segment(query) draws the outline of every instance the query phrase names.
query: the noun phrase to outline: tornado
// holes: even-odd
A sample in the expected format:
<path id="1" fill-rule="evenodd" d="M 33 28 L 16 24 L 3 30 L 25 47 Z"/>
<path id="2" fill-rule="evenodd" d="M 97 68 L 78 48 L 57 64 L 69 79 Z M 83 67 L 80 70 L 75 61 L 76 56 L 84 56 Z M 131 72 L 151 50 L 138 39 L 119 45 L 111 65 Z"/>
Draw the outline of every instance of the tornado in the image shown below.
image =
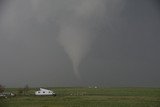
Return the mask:
<path id="1" fill-rule="evenodd" d="M 122 9 L 125 2 L 124 1 L 124 0 L 79 0 L 80 1 L 75 1 L 77 4 L 71 8 L 72 12 L 68 17 L 60 21 L 59 26 L 60 24 L 60 32 L 58 38 L 59 43 L 61 44 L 71 60 L 73 65 L 73 69 L 76 76 L 79 80 L 81 77 L 79 71 L 79 67 L 81 63 L 85 58 L 90 51 L 91 49 L 91 47 L 94 41 L 97 36 L 92 30 L 92 23 L 85 23 L 88 22 L 90 20 L 94 19 L 95 22 L 94 25 L 96 25 L 95 23 L 101 23 L 107 22 L 107 26 L 114 31 L 115 31 L 113 26 L 112 25 L 111 19 L 118 16 L 118 15 Z M 99 26 L 98 24 L 96 28 L 95 26 L 95 30 L 98 29 L 98 25 Z"/>
<path id="2" fill-rule="evenodd" d="M 79 79 L 81 79 L 81 77 L 79 71 L 79 67 L 83 59 L 85 59 L 85 58 L 91 49 L 92 44 L 94 41 L 96 36 L 93 34 L 89 27 L 85 27 L 88 26 L 85 21 L 90 19 L 93 17 L 102 17 L 105 11 L 104 1 L 102 0 L 79 0 L 81 1 L 78 5 L 73 8 L 73 12 L 68 18 L 63 21 L 64 20 L 61 20 L 60 25 L 60 32 L 58 38 L 59 43 L 61 44 L 71 60 L 72 63 L 75 76 Z"/>
<path id="3" fill-rule="evenodd" d="M 89 36 L 89 32 L 88 32 L 84 29 L 81 27 L 80 28 L 77 26 L 71 25 L 67 26 L 63 25 L 61 29 L 61 31 L 58 38 L 59 42 L 64 48 L 65 51 L 68 55 L 71 60 L 73 65 L 73 69 L 75 74 L 78 79 L 80 79 L 80 75 L 78 69 L 79 66 L 81 62 L 85 57 L 89 51 L 90 49 L 90 47 L 92 43 L 92 38 L 90 34 Z"/>

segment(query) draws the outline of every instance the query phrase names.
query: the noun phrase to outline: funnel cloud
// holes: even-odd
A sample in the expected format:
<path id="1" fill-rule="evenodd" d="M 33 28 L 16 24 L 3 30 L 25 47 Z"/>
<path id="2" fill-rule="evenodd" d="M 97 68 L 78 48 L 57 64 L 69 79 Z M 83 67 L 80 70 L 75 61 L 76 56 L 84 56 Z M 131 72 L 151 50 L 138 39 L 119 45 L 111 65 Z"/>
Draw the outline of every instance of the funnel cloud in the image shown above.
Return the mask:
<path id="1" fill-rule="evenodd" d="M 82 0 L 77 6 L 73 7 L 73 13 L 64 21 L 60 21 L 60 31 L 58 39 L 60 44 L 64 47 L 65 52 L 67 53 L 71 60 L 73 65 L 74 72 L 77 78 L 80 79 L 80 75 L 78 69 L 79 66 L 81 62 L 85 57 L 89 51 L 91 47 L 93 40 L 94 42 L 95 35 L 91 33 L 90 29 L 86 27 L 87 25 L 85 21 L 95 17 L 97 18 L 102 17 L 106 10 L 104 4 L 105 2 L 102 0 L 99 1 L 95 0 Z M 98 13 L 98 16 L 95 15 Z"/>

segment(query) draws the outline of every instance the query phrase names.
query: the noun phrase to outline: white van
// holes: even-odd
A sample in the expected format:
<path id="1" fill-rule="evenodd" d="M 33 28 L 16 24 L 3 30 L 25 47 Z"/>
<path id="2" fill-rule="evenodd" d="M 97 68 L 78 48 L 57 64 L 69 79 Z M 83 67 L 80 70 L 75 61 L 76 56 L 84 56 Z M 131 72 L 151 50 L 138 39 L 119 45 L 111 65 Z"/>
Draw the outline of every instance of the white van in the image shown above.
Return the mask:
<path id="1" fill-rule="evenodd" d="M 53 91 L 41 88 L 40 89 L 40 90 L 35 92 L 35 95 L 38 96 L 56 96 L 56 95 Z"/>

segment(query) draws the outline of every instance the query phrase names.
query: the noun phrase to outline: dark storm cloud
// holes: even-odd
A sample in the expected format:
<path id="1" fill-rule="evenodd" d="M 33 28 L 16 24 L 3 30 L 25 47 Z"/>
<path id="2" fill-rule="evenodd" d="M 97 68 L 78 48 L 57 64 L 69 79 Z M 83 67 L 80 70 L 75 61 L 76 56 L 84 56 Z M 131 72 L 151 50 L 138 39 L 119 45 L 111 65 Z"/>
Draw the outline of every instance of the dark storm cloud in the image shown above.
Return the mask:
<path id="1" fill-rule="evenodd" d="M 160 68 L 158 65 L 160 60 L 159 53 L 160 45 L 159 40 L 160 30 L 159 32 L 160 24 L 160 15 L 157 1 L 145 0 L 138 1 L 126 0 L 61 0 L 63 1 L 55 0 L 10 0 L 3 2 L 0 1 L 1 8 L 0 13 L 0 67 L 0 83 L 1 83 L 7 86 L 23 86 L 26 84 L 33 86 L 67 86 L 90 85 L 113 86 L 160 86 L 159 72 Z"/>
<path id="2" fill-rule="evenodd" d="M 121 17 L 117 18 L 112 25 L 116 28 L 116 32 L 106 31 L 107 36 L 102 34 L 101 38 L 98 39 L 94 46 L 95 46 L 92 52 L 91 51 L 91 56 L 97 59 L 97 61 L 92 62 L 93 66 L 97 65 L 98 66 L 96 62 L 98 61 L 102 64 L 97 67 L 99 72 L 97 72 L 93 78 L 95 81 L 92 83 L 96 82 L 96 79 L 96 78 L 101 77 L 101 81 L 102 81 L 106 82 L 112 86 L 113 80 L 115 84 L 137 86 L 145 85 L 152 86 L 159 86 L 160 79 L 159 81 L 158 77 L 159 73 L 159 68 L 160 68 L 158 64 L 160 60 L 159 53 L 160 55 L 160 50 L 159 52 L 160 47 L 159 42 L 160 38 L 159 35 L 160 21 L 159 10 L 157 10 L 154 6 L 156 2 L 150 1 L 136 2 L 138 1 L 128 1 L 125 6 L 125 10 L 121 13 Z M 107 71 L 109 75 L 105 75 L 106 73 Z M 100 75 L 101 73 L 104 74 L 104 76 Z M 88 71 L 92 69 L 90 67 L 90 69 Z"/>

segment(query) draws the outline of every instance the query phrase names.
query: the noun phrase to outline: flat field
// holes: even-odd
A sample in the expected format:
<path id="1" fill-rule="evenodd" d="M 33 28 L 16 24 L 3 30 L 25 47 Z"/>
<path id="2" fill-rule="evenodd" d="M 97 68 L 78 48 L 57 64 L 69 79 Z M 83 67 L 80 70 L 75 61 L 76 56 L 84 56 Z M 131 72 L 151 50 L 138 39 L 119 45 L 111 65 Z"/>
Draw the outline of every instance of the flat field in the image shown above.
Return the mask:
<path id="1" fill-rule="evenodd" d="M 19 95 L 18 93 L 18 89 L 8 89 L 6 90 L 17 94 L 17 96 L 15 97 L 0 100 L 0 107 L 160 107 L 160 88 L 77 88 L 71 87 L 73 88 L 47 88 L 52 90 L 58 95 L 56 96 L 34 96 L 34 91 L 35 93 L 36 89 L 31 88 L 27 94 L 28 95 Z"/>

